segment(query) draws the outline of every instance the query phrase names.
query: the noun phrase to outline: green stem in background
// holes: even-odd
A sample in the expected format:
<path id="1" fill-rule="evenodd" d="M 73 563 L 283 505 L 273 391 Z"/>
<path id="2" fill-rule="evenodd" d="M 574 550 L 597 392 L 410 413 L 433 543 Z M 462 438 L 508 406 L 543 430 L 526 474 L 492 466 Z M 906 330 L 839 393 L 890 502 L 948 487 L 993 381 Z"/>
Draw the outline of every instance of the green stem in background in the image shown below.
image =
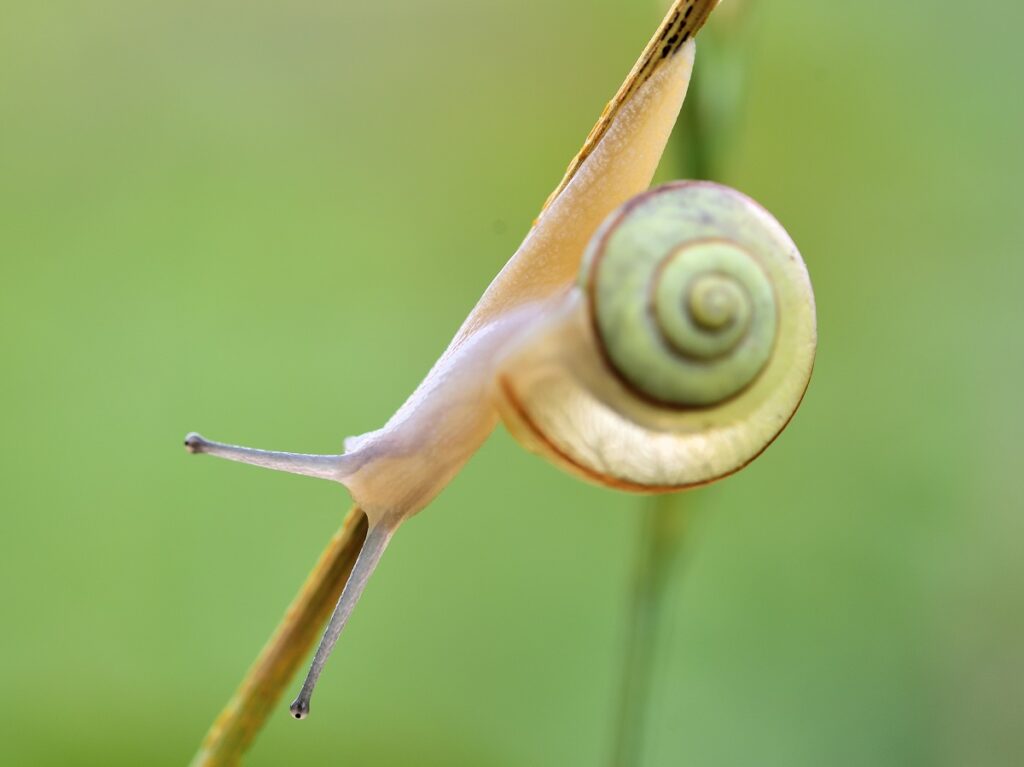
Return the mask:
<path id="1" fill-rule="evenodd" d="M 612 762 L 613 767 L 634 767 L 642 763 L 648 715 L 651 702 L 658 641 L 662 628 L 664 607 L 678 556 L 682 551 L 693 510 L 685 507 L 679 495 L 664 495 L 645 500 L 642 510 L 642 525 L 632 598 L 628 615 L 628 633 L 625 644 L 619 718 Z"/>
<path id="2" fill-rule="evenodd" d="M 690 492 L 684 501 L 681 495 L 656 496 L 644 501 L 631 602 L 627 608 L 618 715 L 611 767 L 640 767 L 643 762 L 657 669 L 659 639 L 666 634 L 666 606 L 694 514 L 694 503 L 700 496 Z M 749 2 L 734 0 L 721 6 L 701 37 L 697 63 L 680 119 L 677 172 L 680 178 L 720 180 L 726 148 L 736 130 L 744 86 L 746 58 L 744 52 L 750 48 Z"/>

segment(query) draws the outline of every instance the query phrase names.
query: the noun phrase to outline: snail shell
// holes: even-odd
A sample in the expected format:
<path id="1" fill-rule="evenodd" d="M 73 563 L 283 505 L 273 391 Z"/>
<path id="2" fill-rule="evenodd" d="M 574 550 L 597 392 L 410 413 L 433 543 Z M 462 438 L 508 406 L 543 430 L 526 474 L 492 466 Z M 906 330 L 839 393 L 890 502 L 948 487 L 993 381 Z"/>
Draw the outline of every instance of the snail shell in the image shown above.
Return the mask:
<path id="1" fill-rule="evenodd" d="M 777 221 L 757 203 L 733 189 L 707 182 L 677 182 L 648 191 L 628 201 L 610 216 L 589 243 L 577 285 L 517 340 L 500 362 L 497 380 L 499 411 L 510 430 L 523 443 L 572 472 L 597 483 L 635 491 L 662 492 L 710 482 L 742 468 L 765 449 L 789 421 L 801 401 L 811 373 L 816 343 L 814 299 L 807 271 L 795 245 Z"/>

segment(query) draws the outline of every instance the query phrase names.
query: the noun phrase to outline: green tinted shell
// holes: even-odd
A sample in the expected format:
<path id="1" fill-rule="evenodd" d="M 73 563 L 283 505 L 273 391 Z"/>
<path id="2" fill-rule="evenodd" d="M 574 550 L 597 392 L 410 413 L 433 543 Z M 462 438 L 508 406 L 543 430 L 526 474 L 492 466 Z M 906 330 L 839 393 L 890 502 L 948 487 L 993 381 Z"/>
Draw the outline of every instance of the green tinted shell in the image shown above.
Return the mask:
<path id="1" fill-rule="evenodd" d="M 792 244 L 781 229 L 755 202 L 734 190 L 711 183 L 687 182 L 666 185 L 634 198 L 608 220 L 588 247 L 581 278 L 600 345 L 610 365 L 639 395 L 675 408 L 711 407 L 742 392 L 761 374 L 772 354 L 778 336 L 780 301 L 775 280 L 787 278 L 780 262 L 792 259 Z"/>
<path id="2" fill-rule="evenodd" d="M 579 286 L 542 312 L 534 327 L 511 344 L 499 366 L 498 402 L 503 421 L 520 441 L 576 475 L 602 485 L 641 492 L 669 492 L 708 483 L 737 471 L 757 457 L 787 425 L 799 405 L 811 376 L 816 346 L 815 303 L 808 273 L 795 244 L 767 210 L 737 191 L 707 182 L 678 182 L 645 192 L 615 211 L 587 245 Z"/>

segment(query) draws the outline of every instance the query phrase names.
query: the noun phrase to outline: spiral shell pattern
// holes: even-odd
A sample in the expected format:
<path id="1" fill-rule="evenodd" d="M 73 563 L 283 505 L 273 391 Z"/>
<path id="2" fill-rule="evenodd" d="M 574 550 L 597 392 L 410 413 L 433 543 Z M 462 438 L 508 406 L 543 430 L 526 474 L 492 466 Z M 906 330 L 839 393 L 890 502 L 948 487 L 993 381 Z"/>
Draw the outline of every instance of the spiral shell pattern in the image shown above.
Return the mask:
<path id="1" fill-rule="evenodd" d="M 809 276 L 794 242 L 768 211 L 742 193 L 710 182 L 676 182 L 645 192 L 622 206 L 601 226 L 587 247 L 578 287 L 543 309 L 531 330 L 516 338 L 499 365 L 497 406 L 507 427 L 523 444 L 584 479 L 607 486 L 641 492 L 668 492 L 704 484 L 731 474 L 755 459 L 781 433 L 801 402 L 812 371 L 817 339 L 814 296 Z"/>
<path id="2" fill-rule="evenodd" d="M 682 408 L 711 407 L 740 393 L 756 379 L 770 359 L 777 336 L 779 307 L 772 272 L 772 261 L 786 256 L 786 245 L 768 223 L 748 214 L 752 201 L 735 191 L 710 183 L 669 184 L 635 198 L 606 223 L 589 247 L 581 278 L 602 350 L 611 366 L 640 395 L 667 406 Z"/>

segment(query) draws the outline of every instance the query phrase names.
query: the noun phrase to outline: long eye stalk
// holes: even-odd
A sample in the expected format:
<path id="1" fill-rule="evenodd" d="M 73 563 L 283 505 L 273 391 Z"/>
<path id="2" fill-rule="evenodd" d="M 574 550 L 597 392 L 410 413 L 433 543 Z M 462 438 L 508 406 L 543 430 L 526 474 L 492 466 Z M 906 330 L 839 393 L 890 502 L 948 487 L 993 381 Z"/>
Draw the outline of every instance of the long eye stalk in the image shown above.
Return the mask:
<path id="1" fill-rule="evenodd" d="M 324 633 L 299 694 L 290 707 L 291 714 L 297 719 L 304 719 L 309 714 L 310 700 L 318 680 L 329 657 L 357 602 L 362 594 L 369 579 L 379 562 L 397 526 L 377 522 L 369 531 L 355 565 Z"/>
<path id="2" fill-rule="evenodd" d="M 187 435 L 184 442 L 186 448 L 189 452 L 207 454 L 234 461 L 295 474 L 339 481 L 344 473 L 345 455 L 316 455 L 262 450 L 211 441 L 194 432 Z"/>

